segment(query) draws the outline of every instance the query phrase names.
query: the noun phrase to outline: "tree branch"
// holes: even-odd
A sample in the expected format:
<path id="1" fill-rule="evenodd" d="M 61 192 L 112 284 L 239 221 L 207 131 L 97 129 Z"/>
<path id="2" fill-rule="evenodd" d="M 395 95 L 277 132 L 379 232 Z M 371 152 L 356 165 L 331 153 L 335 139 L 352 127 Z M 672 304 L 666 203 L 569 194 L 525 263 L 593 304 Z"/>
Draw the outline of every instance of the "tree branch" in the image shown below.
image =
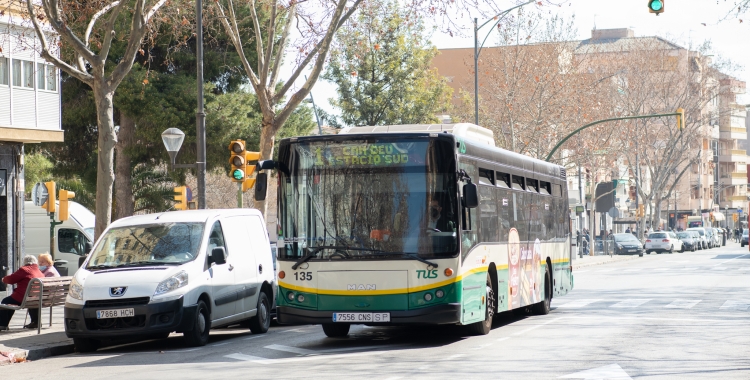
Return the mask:
<path id="1" fill-rule="evenodd" d="M 268 83 L 273 86 L 276 82 L 280 67 L 283 60 L 284 51 L 286 50 L 287 43 L 293 21 L 296 14 L 296 8 L 297 2 L 293 2 L 289 9 L 287 18 L 287 22 L 284 28 L 281 39 L 279 42 L 276 54 L 274 59 L 274 63 L 270 78 Z"/>

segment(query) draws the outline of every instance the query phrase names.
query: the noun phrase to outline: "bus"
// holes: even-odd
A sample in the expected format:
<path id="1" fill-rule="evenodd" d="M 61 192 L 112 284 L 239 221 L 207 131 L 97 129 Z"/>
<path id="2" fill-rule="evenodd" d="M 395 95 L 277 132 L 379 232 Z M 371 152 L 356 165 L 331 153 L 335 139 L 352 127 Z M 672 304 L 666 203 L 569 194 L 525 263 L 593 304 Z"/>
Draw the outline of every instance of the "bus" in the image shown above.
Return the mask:
<path id="1" fill-rule="evenodd" d="M 571 227 L 564 167 L 497 148 L 490 130 L 468 123 L 433 125 L 405 125 L 346 128 L 336 135 L 294 137 L 280 140 L 277 162 L 259 162 L 259 169 L 275 168 L 278 175 L 278 285 L 277 318 L 281 324 L 320 324 L 328 337 L 347 336 L 352 324 L 379 325 L 425 324 L 430 325 L 465 325 L 470 334 L 489 334 L 494 314 L 515 309 L 538 314 L 549 314 L 551 298 L 565 294 L 573 288 Z"/>
<path id="2" fill-rule="evenodd" d="M 688 228 L 704 227 L 704 223 L 703 218 L 702 216 L 688 216 L 687 219 Z"/>

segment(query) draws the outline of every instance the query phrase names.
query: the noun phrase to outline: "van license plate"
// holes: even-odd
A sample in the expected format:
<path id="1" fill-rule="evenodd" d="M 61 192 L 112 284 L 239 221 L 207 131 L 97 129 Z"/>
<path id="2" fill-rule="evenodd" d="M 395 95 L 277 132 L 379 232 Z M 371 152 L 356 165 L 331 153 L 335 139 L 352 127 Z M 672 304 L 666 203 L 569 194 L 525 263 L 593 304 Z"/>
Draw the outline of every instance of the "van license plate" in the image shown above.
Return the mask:
<path id="1" fill-rule="evenodd" d="M 390 313 L 333 313 L 332 318 L 333 322 L 358 323 L 375 323 L 390 322 Z"/>
<path id="2" fill-rule="evenodd" d="M 133 307 L 126 309 L 101 310 L 97 310 L 97 319 L 120 318 L 128 317 L 132 317 L 135 315 Z"/>

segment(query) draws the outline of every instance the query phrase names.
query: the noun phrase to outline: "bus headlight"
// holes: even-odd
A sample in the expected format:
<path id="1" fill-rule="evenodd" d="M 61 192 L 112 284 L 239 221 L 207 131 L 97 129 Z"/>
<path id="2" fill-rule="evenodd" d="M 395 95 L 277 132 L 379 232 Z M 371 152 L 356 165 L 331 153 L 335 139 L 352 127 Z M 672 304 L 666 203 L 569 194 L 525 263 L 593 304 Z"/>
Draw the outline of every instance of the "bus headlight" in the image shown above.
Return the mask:
<path id="1" fill-rule="evenodd" d="M 432 300 L 433 298 L 433 297 L 431 293 L 425 293 L 424 296 L 424 300 L 428 302 Z"/>
<path id="2" fill-rule="evenodd" d="M 442 298 L 444 295 L 444 291 L 442 290 L 437 290 L 435 294 L 437 296 L 435 297 Z"/>
<path id="3" fill-rule="evenodd" d="M 287 295 L 288 300 L 290 301 L 294 301 L 295 296 L 293 292 L 288 292 Z"/>
<path id="4" fill-rule="evenodd" d="M 298 295 L 297 296 L 297 301 L 301 303 L 305 301 L 305 299 L 304 295 L 300 294 Z"/>

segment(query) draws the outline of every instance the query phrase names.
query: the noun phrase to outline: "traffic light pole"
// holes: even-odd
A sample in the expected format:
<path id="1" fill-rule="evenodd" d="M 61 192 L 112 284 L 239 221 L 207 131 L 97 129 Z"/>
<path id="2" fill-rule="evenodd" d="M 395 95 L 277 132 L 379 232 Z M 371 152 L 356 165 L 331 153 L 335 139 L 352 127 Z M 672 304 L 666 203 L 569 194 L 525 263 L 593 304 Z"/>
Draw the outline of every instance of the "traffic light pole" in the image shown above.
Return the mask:
<path id="1" fill-rule="evenodd" d="M 197 149 L 197 158 L 196 167 L 197 171 L 198 203 L 198 209 L 206 209 L 206 141 L 205 118 L 204 100 L 203 43 L 202 0 L 196 0 L 196 36 L 197 68 L 197 102 L 196 125 Z"/>
<path id="2" fill-rule="evenodd" d="M 681 112 L 675 112 L 673 113 L 642 115 L 621 117 L 604 119 L 595 121 L 591 123 L 585 125 L 577 129 L 565 137 L 553 147 L 553 148 L 546 158 L 545 161 L 549 162 L 556 151 L 569 139 L 578 133 L 592 126 L 606 122 L 613 121 L 635 119 L 640 119 L 661 117 L 674 116 L 681 116 L 684 114 Z M 677 122 L 682 123 L 682 120 Z"/>
<path id="3" fill-rule="evenodd" d="M 237 183 L 238 187 L 237 196 L 237 206 L 238 208 L 242 208 L 243 206 L 243 190 L 242 192 L 243 187 L 243 183 L 242 182 L 238 182 L 240 183 Z"/>
<path id="4" fill-rule="evenodd" d="M 55 222 L 54 217 L 55 213 L 50 213 L 50 248 L 49 253 L 52 257 L 54 263 L 55 258 L 54 241 L 54 230 L 56 226 L 61 224 L 64 222 Z"/>

